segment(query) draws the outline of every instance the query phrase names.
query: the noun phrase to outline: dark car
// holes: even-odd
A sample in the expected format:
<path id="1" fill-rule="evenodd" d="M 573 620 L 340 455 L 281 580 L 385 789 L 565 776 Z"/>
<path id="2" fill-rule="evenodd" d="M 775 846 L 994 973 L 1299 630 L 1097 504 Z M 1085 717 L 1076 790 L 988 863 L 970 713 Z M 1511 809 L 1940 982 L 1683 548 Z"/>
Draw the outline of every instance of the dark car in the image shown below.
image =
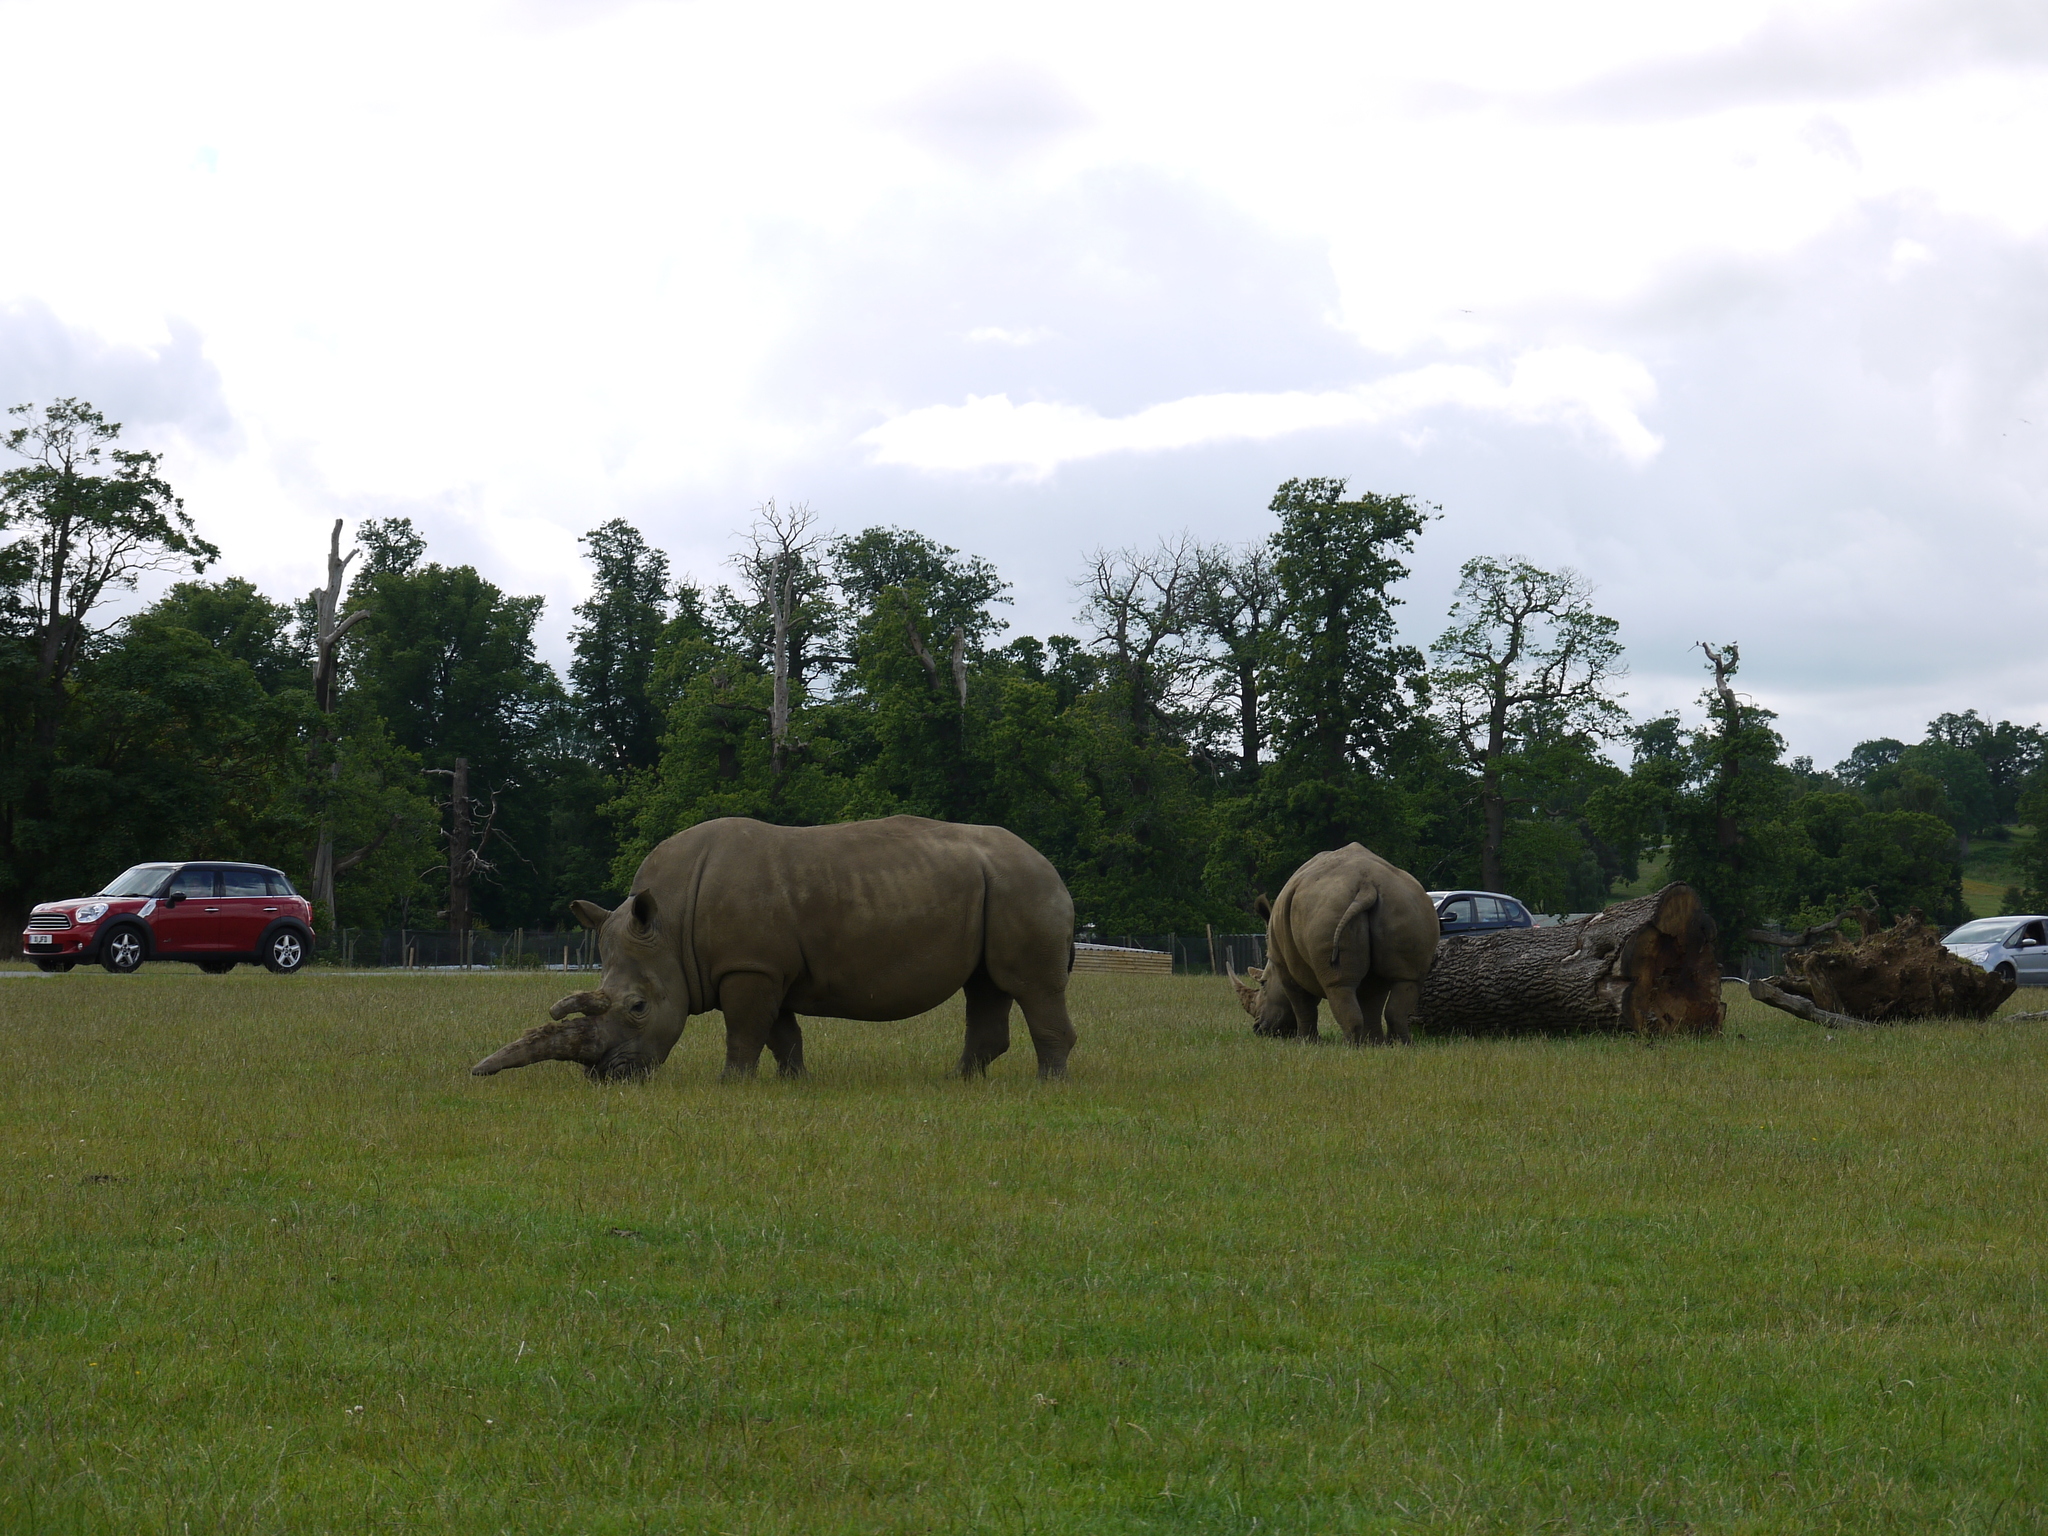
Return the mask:
<path id="1" fill-rule="evenodd" d="M 1442 932 L 1446 935 L 1476 933 L 1515 928 L 1535 927 L 1533 916 L 1517 899 L 1499 893 L 1479 891 L 1434 891 L 1428 893 L 1437 908 Z"/>
<path id="2" fill-rule="evenodd" d="M 96 895 L 35 906 L 22 936 L 23 952 L 45 972 L 69 971 L 80 962 L 97 960 L 108 971 L 126 975 L 152 959 L 190 962 L 210 973 L 225 973 L 241 962 L 259 962 L 280 975 L 299 971 L 313 951 L 312 909 L 280 871 L 251 863 L 153 863 L 132 867 Z"/>

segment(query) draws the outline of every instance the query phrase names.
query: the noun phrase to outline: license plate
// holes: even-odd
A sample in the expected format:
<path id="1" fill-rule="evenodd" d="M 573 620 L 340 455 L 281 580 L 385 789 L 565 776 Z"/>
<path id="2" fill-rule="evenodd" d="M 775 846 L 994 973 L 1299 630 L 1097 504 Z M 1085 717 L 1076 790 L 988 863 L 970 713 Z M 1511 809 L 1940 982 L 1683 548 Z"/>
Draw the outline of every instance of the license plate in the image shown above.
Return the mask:
<path id="1" fill-rule="evenodd" d="M 38 933 L 29 936 L 29 943 L 33 945 L 52 945 L 55 941 L 51 935 Z"/>

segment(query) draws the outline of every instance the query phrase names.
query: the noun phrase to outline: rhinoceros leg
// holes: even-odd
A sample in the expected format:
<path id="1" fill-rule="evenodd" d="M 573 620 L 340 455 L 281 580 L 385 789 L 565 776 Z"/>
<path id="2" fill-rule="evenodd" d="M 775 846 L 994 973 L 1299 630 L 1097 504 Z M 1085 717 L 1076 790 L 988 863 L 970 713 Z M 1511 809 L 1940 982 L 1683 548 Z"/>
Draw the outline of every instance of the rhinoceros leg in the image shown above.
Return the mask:
<path id="1" fill-rule="evenodd" d="M 1286 1002 L 1292 1017 L 1292 1037 L 1307 1040 L 1320 1039 L 1318 1020 L 1319 999 L 1298 984 L 1282 965 L 1268 963 L 1265 986 L 1276 987 Z M 1286 1030 L 1276 1030 L 1284 1038 L 1288 1036 Z"/>
<path id="2" fill-rule="evenodd" d="M 1387 1044 L 1387 1035 L 1383 1033 L 1382 1019 L 1391 983 L 1368 976 L 1355 988 L 1332 986 L 1328 993 L 1331 1010 L 1353 1046 Z M 1405 1020 L 1402 1026 L 1402 1037 L 1406 1036 Z"/>
<path id="3" fill-rule="evenodd" d="M 1019 1000 L 1032 1039 L 1038 1062 L 1038 1075 L 1041 1080 L 1065 1077 L 1068 1056 L 1076 1042 L 1077 1035 L 1069 1017 L 1062 991 L 1020 995 Z"/>
<path id="4" fill-rule="evenodd" d="M 1417 981 L 1400 981 L 1391 985 L 1386 1010 L 1387 1031 L 1390 1038 L 1404 1044 L 1413 1044 L 1413 1038 L 1410 1023 L 1419 1008 L 1421 987 Z"/>
<path id="5" fill-rule="evenodd" d="M 794 1013 L 786 1008 L 775 1019 L 767 1038 L 768 1048 L 776 1058 L 780 1075 L 785 1078 L 805 1076 L 802 1033 L 799 1023 Z"/>
<path id="6" fill-rule="evenodd" d="M 966 1030 L 959 1070 L 961 1077 L 969 1079 L 985 1074 L 987 1065 L 1009 1050 L 1011 996 L 995 985 L 982 968 L 967 983 L 965 989 Z"/>
<path id="7" fill-rule="evenodd" d="M 769 977 L 755 973 L 739 973 L 726 976 L 719 984 L 719 1005 L 726 1022 L 726 1061 L 721 1074 L 722 1080 L 744 1079 L 756 1075 L 762 1050 L 767 1047 L 783 1012 L 780 990 Z"/>

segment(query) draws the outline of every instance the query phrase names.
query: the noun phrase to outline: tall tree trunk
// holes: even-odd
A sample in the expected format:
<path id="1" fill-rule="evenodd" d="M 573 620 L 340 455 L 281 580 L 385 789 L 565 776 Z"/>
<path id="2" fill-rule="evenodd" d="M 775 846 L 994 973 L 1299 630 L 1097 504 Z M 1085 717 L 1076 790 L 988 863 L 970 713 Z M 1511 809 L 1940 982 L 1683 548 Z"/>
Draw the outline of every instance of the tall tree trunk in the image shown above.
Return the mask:
<path id="1" fill-rule="evenodd" d="M 1238 667 L 1239 725 L 1242 770 L 1247 777 L 1255 777 L 1259 770 L 1259 751 L 1261 743 L 1258 706 L 1258 678 L 1256 666 L 1247 661 Z"/>
<path id="2" fill-rule="evenodd" d="M 1489 758 L 1483 767 L 1481 797 L 1484 820 L 1481 883 L 1489 891 L 1504 891 L 1501 854 L 1505 832 L 1505 801 L 1500 788 L 1500 774 L 1496 759 Z"/>
<path id="3" fill-rule="evenodd" d="M 366 609 L 338 615 L 345 572 L 358 551 L 342 556 L 338 547 L 344 521 L 336 518 L 331 531 L 326 586 L 315 591 L 315 645 L 314 690 L 316 705 L 322 717 L 320 736 L 329 788 L 321 803 L 312 873 L 314 898 L 331 922 L 336 921 L 336 863 L 334 855 L 331 795 L 339 780 L 338 733 L 333 718 L 337 701 L 338 647 L 344 635 L 366 616 Z M 323 771 L 317 762 L 315 772 Z"/>
<path id="4" fill-rule="evenodd" d="M 457 963 L 466 963 L 471 922 L 470 885 L 473 862 L 470 844 L 472 832 L 468 786 L 468 764 L 466 758 L 457 757 L 452 776 L 449 845 L 449 881 L 448 924 L 451 933 L 457 937 Z"/>
<path id="5" fill-rule="evenodd" d="M 779 558 L 771 593 L 773 609 L 773 691 L 771 705 L 771 772 L 778 783 L 785 772 L 790 710 L 788 636 L 793 598 L 793 575 L 790 558 L 786 554 Z"/>

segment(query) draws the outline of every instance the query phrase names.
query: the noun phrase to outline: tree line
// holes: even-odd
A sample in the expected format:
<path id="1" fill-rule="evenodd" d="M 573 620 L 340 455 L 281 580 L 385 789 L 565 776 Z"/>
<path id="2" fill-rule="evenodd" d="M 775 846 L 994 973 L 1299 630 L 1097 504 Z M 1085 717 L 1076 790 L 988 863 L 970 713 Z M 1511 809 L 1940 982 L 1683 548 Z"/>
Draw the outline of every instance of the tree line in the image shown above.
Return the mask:
<path id="1" fill-rule="evenodd" d="M 553 926 L 573 897 L 616 900 L 645 851 L 678 829 L 724 814 L 802 825 L 903 813 L 1009 826 L 1048 855 L 1068 882 L 1081 920 L 1105 934 L 1250 927 L 1252 904 L 1314 852 L 1359 840 L 1436 887 L 1509 890 L 1540 911 L 1593 910 L 1650 870 L 1697 886 L 1732 944 L 1761 923 L 1801 927 L 1858 902 L 1962 918 L 1961 863 L 1971 843 L 2048 815 L 2042 731 L 1964 712 L 1932 721 L 1922 742 L 1865 741 L 1831 771 L 1787 754 L 1771 713 L 1738 691 L 1738 645 L 1703 643 L 1702 723 L 1627 715 L 1621 638 L 1580 574 L 1485 555 L 1467 561 L 1443 632 L 1426 653 L 1399 641 L 1395 622 L 1407 560 L 1439 510 L 1408 496 L 1353 492 L 1342 478 L 1289 479 L 1241 543 L 1205 544 L 1184 535 L 1089 555 L 1077 576 L 1074 633 L 1009 636 L 1010 587 L 991 563 L 898 527 L 831 533 L 806 506 L 762 505 L 717 585 L 682 579 L 630 523 L 615 518 L 582 536 L 594 590 L 576 609 L 566 678 L 535 654 L 543 599 L 504 592 L 473 566 L 441 564 L 409 518 L 365 519 L 346 552 L 337 523 L 324 587 L 287 604 L 228 574 L 148 453 L 84 401 L 15 407 L 0 495 L 0 915 L 11 941 L 33 902 L 87 892 L 135 861 L 204 856 L 274 863 L 318 900 L 324 926 Z M 2025 839 L 2009 908 L 2039 910 L 2048 861 Z M 154 572 L 180 577 L 140 611 L 118 614 L 116 600 Z"/>

